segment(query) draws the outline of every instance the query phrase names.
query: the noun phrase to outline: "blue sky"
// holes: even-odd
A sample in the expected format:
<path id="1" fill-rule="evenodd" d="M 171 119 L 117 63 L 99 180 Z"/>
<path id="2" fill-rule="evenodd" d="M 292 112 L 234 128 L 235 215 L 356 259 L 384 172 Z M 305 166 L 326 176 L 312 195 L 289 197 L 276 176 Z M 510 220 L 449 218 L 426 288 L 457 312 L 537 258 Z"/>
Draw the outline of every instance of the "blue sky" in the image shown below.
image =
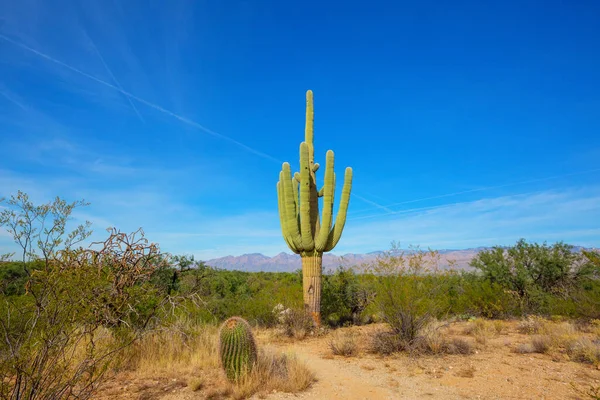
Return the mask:
<path id="1" fill-rule="evenodd" d="M 327 148 L 335 150 L 338 175 L 347 165 L 354 168 L 354 186 L 345 233 L 334 253 L 363 252 L 386 249 L 391 241 L 437 248 L 461 248 L 512 243 L 522 237 L 532 241 L 563 241 L 586 246 L 600 246 L 600 7 L 597 2 L 529 1 L 484 2 L 476 1 L 369 2 L 191 1 L 86 1 L 0 0 L 0 197 L 24 190 L 38 203 L 60 196 L 71 201 L 83 198 L 92 204 L 75 212 L 76 221 L 92 220 L 95 240 L 103 238 L 109 225 L 130 232 L 140 227 L 165 251 L 205 258 L 258 252 L 271 255 L 287 250 L 280 233 L 275 186 L 282 160 L 298 166 L 298 145 L 303 138 L 305 90 L 314 90 L 316 157 L 322 163 Z M 14 249 L 5 232 L 0 232 L 0 253 Z"/>

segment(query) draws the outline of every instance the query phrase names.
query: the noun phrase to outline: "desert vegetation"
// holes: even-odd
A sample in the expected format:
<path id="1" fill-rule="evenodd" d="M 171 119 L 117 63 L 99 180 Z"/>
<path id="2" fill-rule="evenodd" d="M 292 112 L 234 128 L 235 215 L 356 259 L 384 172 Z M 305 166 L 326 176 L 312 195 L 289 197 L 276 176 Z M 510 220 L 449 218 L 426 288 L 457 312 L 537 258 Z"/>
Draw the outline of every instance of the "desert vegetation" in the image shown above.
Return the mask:
<path id="1" fill-rule="evenodd" d="M 3 261 L 0 271 L 2 295 L 0 306 L 2 399 L 114 397 L 119 378 L 142 384 L 135 390 L 157 396 L 180 389 L 203 398 L 248 398 L 256 393 L 295 392 L 310 388 L 318 377 L 294 343 L 324 343 L 322 359 L 336 361 L 331 358 L 396 360 L 395 355 L 404 355 L 413 360 L 429 360 L 450 357 L 473 359 L 477 353 L 493 351 L 499 341 L 512 339 L 501 346 L 511 354 L 526 357 L 534 353 L 552 360 L 596 368 L 600 361 L 600 290 L 597 252 L 577 251 L 564 244 L 531 244 L 521 240 L 514 246 L 483 251 L 473 260 L 474 272 L 440 270 L 436 251 L 402 250 L 394 244 L 373 263 L 335 271 L 322 277 L 322 326 L 318 328 L 303 306 L 302 273 L 251 273 L 214 269 L 191 257 L 163 254 L 157 245 L 147 241 L 142 230 L 127 235 L 111 228 L 106 240 L 86 248 L 77 245 L 90 236 L 89 224 L 68 228 L 73 209 L 87 205 L 83 202 L 68 203 L 60 199 L 38 207 L 22 192 L 8 200 L 0 218 L 3 226 L 24 249 L 19 260 Z M 240 379 L 228 380 L 219 355 L 219 325 L 232 315 L 245 319 L 256 338 L 253 367 Z M 599 385 L 592 380 L 584 384 L 581 379 L 568 382 L 574 393 L 592 393 Z M 478 369 L 473 362 L 457 371 L 457 376 L 477 378 Z M 361 327 L 370 329 L 366 336 Z"/>
<path id="2" fill-rule="evenodd" d="M 426 389 L 411 388 L 424 397 L 433 396 L 430 387 L 444 383 L 443 399 L 481 396 L 481 381 L 513 374 L 498 382 L 499 397 L 534 398 L 577 394 L 597 399 L 600 375 L 600 254 L 560 242 L 550 245 L 519 240 L 515 245 L 483 250 L 471 261 L 472 271 L 440 268 L 440 253 L 415 247 L 403 249 L 396 243 L 370 263 L 323 274 L 322 254 L 333 249 L 341 238 L 350 196 L 352 170 L 347 168 L 338 215 L 333 223 L 334 153 L 327 152 L 323 189 L 317 190 L 315 174 L 319 167 L 314 161 L 312 92 L 307 93 L 305 141 L 300 145 L 301 171 L 292 176 L 289 164 L 284 163 L 277 186 L 283 238 L 292 251 L 302 256 L 302 269 L 293 273 L 254 273 L 216 269 L 190 256 L 168 254 L 146 238 L 142 228 L 129 234 L 110 227 L 104 240 L 88 244 L 92 227 L 89 221 L 73 227 L 73 210 L 89 205 L 84 200 L 71 203 L 57 197 L 54 201 L 36 206 L 23 191 L 2 202 L 0 224 L 19 247 L 19 252 L 0 257 L 0 399 L 171 398 L 260 398 L 304 391 L 319 382 L 314 398 L 327 398 L 333 395 L 373 398 L 398 397 L 405 387 L 422 383 Z M 550 394 L 545 387 L 512 384 L 524 377 L 514 364 L 525 363 L 529 370 L 542 366 L 554 385 Z M 453 367 L 452 379 L 472 379 L 475 384 L 443 379 Z M 562 363 L 561 375 L 547 364 Z M 323 215 L 319 215 L 319 197 L 323 197 Z M 430 380 L 418 381 L 424 372 Z M 498 363 L 507 367 L 498 371 Z"/>

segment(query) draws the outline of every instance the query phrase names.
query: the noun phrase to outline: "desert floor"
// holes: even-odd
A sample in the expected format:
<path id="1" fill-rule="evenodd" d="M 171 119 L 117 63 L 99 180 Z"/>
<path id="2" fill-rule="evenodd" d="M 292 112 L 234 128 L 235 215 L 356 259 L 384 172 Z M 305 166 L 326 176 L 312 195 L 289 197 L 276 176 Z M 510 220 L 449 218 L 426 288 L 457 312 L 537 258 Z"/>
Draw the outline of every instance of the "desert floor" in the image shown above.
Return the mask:
<path id="1" fill-rule="evenodd" d="M 305 362 L 316 375 L 317 381 L 305 392 L 293 394 L 276 392 L 257 394 L 251 398 L 270 399 L 500 399 L 582 399 L 589 398 L 577 393 L 572 385 L 582 389 L 600 385 L 600 366 L 571 361 L 565 353 L 558 350 L 543 354 L 519 354 L 513 350 L 520 344 L 529 342 L 532 335 L 517 333 L 517 321 L 506 322 L 502 332 L 476 341 L 473 336 L 464 334 L 468 323 L 462 322 L 452 324 L 444 329 L 444 337 L 461 337 L 471 342 L 476 351 L 470 355 L 444 355 L 411 357 L 405 354 L 382 356 L 371 354 L 366 351 L 371 336 L 379 329 L 385 329 L 381 324 L 337 329 L 337 334 L 353 334 L 360 349 L 358 355 L 351 357 L 333 356 L 329 346 L 333 333 L 318 337 L 310 337 L 299 341 L 282 338 L 269 329 L 257 332 L 258 344 L 280 352 L 292 353 Z M 203 389 L 193 391 L 191 382 L 195 379 L 194 372 L 174 370 L 154 377 L 140 377 L 132 373 L 121 373 L 105 384 L 97 398 L 182 400 L 213 398 L 228 398 L 227 394 L 213 391 L 209 382 Z"/>

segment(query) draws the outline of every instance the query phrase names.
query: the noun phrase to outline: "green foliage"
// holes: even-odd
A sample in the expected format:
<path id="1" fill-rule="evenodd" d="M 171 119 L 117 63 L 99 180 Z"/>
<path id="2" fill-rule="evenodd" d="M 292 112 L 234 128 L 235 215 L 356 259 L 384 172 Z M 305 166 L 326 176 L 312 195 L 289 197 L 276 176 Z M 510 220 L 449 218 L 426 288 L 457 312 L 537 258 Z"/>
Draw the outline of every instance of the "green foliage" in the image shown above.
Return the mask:
<path id="1" fill-rule="evenodd" d="M 157 246 L 135 235 L 139 232 L 127 235 L 113 229 L 105 242 L 97 243 L 99 250 L 75 248 L 75 244 L 89 236 L 88 224 L 78 226 L 69 232 L 67 226 L 72 210 L 84 202 L 67 203 L 59 197 L 51 203 L 35 206 L 24 193 L 20 192 L 8 202 L 8 207 L 0 213 L 0 226 L 5 227 L 22 249 L 22 261 L 1 264 L 0 328 L 0 398 L 6 399 L 87 398 L 91 396 L 108 368 L 115 363 L 121 350 L 131 344 L 158 314 L 167 297 L 165 292 L 151 282 L 155 272 L 160 269 L 167 258 L 161 254 Z"/>
<path id="2" fill-rule="evenodd" d="M 376 261 L 367 267 L 372 279 L 377 294 L 375 302 L 384 319 L 406 348 L 412 347 L 420 333 L 431 320 L 442 315 L 447 312 L 443 294 L 447 291 L 447 280 L 439 278 L 441 273 L 438 268 L 439 254 L 431 250 L 426 252 L 414 247 L 408 251 L 400 250 L 394 242 L 391 250 L 378 257 Z"/>
<path id="3" fill-rule="evenodd" d="M 363 313 L 373 301 L 375 297 L 375 291 L 371 288 L 367 282 L 358 275 L 351 269 L 339 267 L 334 274 L 323 276 L 322 311 L 324 320 L 331 326 L 339 326 L 350 323 L 357 324 L 362 324 Z"/>
<path id="4" fill-rule="evenodd" d="M 580 252 L 574 251 L 573 246 L 558 242 L 551 246 L 546 244 L 528 243 L 522 238 L 513 246 L 506 248 L 496 247 L 490 250 L 481 251 L 472 261 L 470 265 L 481 271 L 484 279 L 514 293 L 519 300 L 521 313 L 538 312 L 549 312 L 558 305 L 556 299 L 566 299 L 586 282 L 597 276 L 597 268 L 594 268 L 593 263 Z"/>
<path id="5" fill-rule="evenodd" d="M 448 296 L 455 295 L 455 302 L 448 308 L 452 314 L 459 315 L 463 314 L 474 315 L 487 318 L 504 318 L 510 316 L 518 315 L 520 311 L 517 297 L 511 292 L 507 290 L 498 283 L 494 282 L 472 273 L 463 273 L 456 276 L 455 289 L 453 293 L 448 293 Z"/>
<path id="6" fill-rule="evenodd" d="M 251 371 L 257 359 L 257 348 L 250 326 L 247 321 L 239 317 L 231 317 L 222 324 L 219 333 L 219 353 L 222 367 L 224 370 L 228 379 L 232 381 L 238 381 Z"/>

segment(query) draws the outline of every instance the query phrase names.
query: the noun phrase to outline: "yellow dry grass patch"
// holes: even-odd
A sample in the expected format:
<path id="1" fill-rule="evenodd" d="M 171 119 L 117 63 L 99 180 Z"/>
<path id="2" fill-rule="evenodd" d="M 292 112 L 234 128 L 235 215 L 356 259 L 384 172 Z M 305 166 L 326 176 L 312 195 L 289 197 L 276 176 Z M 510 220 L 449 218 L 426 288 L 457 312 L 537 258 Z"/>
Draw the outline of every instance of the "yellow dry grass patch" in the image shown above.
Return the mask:
<path id="1" fill-rule="evenodd" d="M 126 360 L 122 368 L 128 379 L 135 380 L 162 378 L 177 378 L 186 380 L 189 390 L 202 393 L 206 398 L 220 398 L 228 396 L 237 399 L 247 398 L 255 394 L 265 394 L 273 391 L 293 393 L 302 391 L 310 387 L 315 380 L 315 376 L 302 361 L 297 359 L 293 354 L 280 354 L 268 348 L 260 348 L 257 361 L 251 373 L 238 383 L 228 382 L 221 369 L 218 352 L 218 327 L 211 325 L 184 325 L 149 333 L 127 351 Z"/>

